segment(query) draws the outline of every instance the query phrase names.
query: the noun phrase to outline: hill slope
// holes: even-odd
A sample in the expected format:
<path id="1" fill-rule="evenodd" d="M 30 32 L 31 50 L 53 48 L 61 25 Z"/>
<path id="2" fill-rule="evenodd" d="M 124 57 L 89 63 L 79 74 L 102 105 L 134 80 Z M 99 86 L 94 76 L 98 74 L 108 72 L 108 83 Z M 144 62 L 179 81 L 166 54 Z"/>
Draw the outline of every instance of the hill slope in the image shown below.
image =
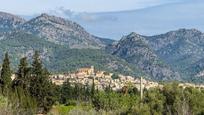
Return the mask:
<path id="1" fill-rule="evenodd" d="M 14 31 L 4 36 L 6 37 L 5 38 L 0 40 L 0 58 L 2 59 L 5 52 L 8 51 L 10 55 L 13 67 L 17 67 L 18 62 L 20 57 L 26 56 L 30 58 L 31 60 L 31 55 L 32 57 L 34 51 L 36 50 L 40 51 L 41 55 L 42 58 L 45 65 L 50 71 L 55 72 L 66 72 L 70 71 L 75 70 L 80 67 L 90 66 L 92 65 L 96 67 L 96 69 L 106 70 L 112 72 L 114 72 L 124 74 L 139 75 L 143 72 L 141 72 L 130 64 L 121 59 L 106 53 L 106 52 L 101 49 L 71 49 L 67 46 L 56 44 L 52 42 L 46 40 L 32 34 L 21 31 Z"/>
<path id="2" fill-rule="evenodd" d="M 180 78 L 179 74 L 173 71 L 160 59 L 148 45 L 147 42 L 144 37 L 141 36 L 135 33 L 132 33 L 127 36 L 123 37 L 117 44 L 113 45 L 111 50 L 112 54 L 122 58 L 126 60 L 128 62 L 134 64 L 134 66 L 139 68 L 147 73 L 151 76 L 152 76 L 151 78 L 155 80 L 180 80 Z"/>
<path id="3" fill-rule="evenodd" d="M 25 20 L 18 16 L 13 15 L 8 13 L 0 12 L 0 33 L 3 32 L 7 32 L 11 30 L 24 23 L 25 21 Z"/>
<path id="4" fill-rule="evenodd" d="M 196 70 L 196 66 L 201 65 L 198 63 L 201 63 L 204 58 L 204 34 L 201 32 L 195 29 L 180 29 L 178 30 L 169 32 L 164 34 L 148 37 L 146 37 L 146 39 L 151 47 L 151 48 L 155 50 L 158 56 L 160 57 L 166 62 L 174 68 L 174 69 L 179 71 L 185 75 L 183 76 L 191 76 L 191 77 L 197 73 L 194 72 L 199 72 L 199 70 Z M 200 70 L 204 69 L 204 67 L 199 66 Z"/>
<path id="5" fill-rule="evenodd" d="M 67 45 L 71 48 L 93 48 L 98 49 L 105 46 L 105 44 L 98 39 L 87 32 L 81 26 L 76 23 L 59 17 L 51 16 L 50 16 L 46 14 L 43 14 L 25 23 L 18 28 L 21 29 L 27 32 L 29 32 L 40 37 L 43 37 L 50 41 L 58 44 Z"/>

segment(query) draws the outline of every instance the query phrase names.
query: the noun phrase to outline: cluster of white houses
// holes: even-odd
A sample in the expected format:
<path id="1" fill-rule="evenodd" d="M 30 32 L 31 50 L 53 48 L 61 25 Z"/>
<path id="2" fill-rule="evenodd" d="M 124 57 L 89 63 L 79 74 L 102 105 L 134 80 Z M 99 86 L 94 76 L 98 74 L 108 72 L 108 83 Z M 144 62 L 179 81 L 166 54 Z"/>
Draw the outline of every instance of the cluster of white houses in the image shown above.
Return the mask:
<path id="1" fill-rule="evenodd" d="M 143 87 L 144 88 L 148 89 L 152 87 L 162 87 L 156 82 L 154 82 L 143 79 L 135 78 L 131 76 L 118 75 L 118 77 L 114 79 L 112 78 L 113 74 L 114 73 L 110 73 L 103 71 L 95 71 L 93 66 L 89 67 L 91 68 L 81 68 L 77 70 L 77 71 L 73 73 L 63 74 L 52 75 L 50 76 L 52 80 L 55 84 L 59 85 L 63 84 L 64 81 L 68 79 L 70 83 L 79 83 L 85 85 L 92 85 L 94 80 L 95 87 L 100 90 L 102 90 L 106 88 L 106 87 L 110 87 L 114 90 L 118 90 L 123 88 L 125 86 L 132 86 L 137 88 L 140 89 L 141 84 Z"/>
<path id="2" fill-rule="evenodd" d="M 62 85 L 64 81 L 66 81 L 68 78 L 70 83 L 78 83 L 84 85 L 89 85 L 89 86 L 93 84 L 93 80 L 95 84 L 96 89 L 103 90 L 107 87 L 111 87 L 113 91 L 114 90 L 119 90 L 123 88 L 124 87 L 130 86 L 131 87 L 135 87 L 139 90 L 142 90 L 139 88 L 145 89 L 154 88 L 156 87 L 161 88 L 164 86 L 156 82 L 151 81 L 136 77 L 121 75 L 120 73 L 116 78 L 112 79 L 113 73 L 109 73 L 104 71 L 96 71 L 92 65 L 90 68 L 81 68 L 76 71 L 76 72 L 64 74 L 58 74 L 50 75 L 50 79 L 53 80 L 51 81 L 57 85 Z M 179 83 L 178 85 L 183 88 L 190 87 L 198 88 L 200 89 L 204 89 L 204 84 L 200 84 L 198 85 L 190 83 Z M 11 74 L 13 75 L 11 76 L 12 80 L 16 78 L 15 74 Z"/>

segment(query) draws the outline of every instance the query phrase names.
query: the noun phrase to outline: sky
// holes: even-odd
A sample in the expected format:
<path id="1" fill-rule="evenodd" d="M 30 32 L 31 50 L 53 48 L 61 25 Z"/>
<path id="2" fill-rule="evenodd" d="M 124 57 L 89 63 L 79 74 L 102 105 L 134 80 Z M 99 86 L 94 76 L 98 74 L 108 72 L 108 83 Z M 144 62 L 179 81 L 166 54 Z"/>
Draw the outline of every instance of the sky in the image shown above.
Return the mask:
<path id="1" fill-rule="evenodd" d="M 129 34 L 131 32 L 135 32 L 144 35 L 150 35 L 161 34 L 172 30 L 176 30 L 180 28 L 189 28 L 187 29 L 195 28 L 199 30 L 204 31 L 204 0 L 0 0 L 0 11 L 10 13 L 21 16 L 28 20 L 41 14 L 42 13 L 46 13 L 64 18 L 75 22 L 79 24 L 83 27 L 90 33 L 97 36 L 107 38 L 118 39 L 125 35 Z"/>
<path id="2" fill-rule="evenodd" d="M 71 11 L 78 12 L 101 12 L 120 11 L 129 10 L 145 8 L 154 6 L 172 3 L 184 1 L 188 1 L 186 0 L 0 0 L 0 11 L 2 11 L 17 14 L 22 15 L 26 15 L 37 14 L 50 11 L 50 10 L 54 10 L 60 8 L 70 9 Z"/>

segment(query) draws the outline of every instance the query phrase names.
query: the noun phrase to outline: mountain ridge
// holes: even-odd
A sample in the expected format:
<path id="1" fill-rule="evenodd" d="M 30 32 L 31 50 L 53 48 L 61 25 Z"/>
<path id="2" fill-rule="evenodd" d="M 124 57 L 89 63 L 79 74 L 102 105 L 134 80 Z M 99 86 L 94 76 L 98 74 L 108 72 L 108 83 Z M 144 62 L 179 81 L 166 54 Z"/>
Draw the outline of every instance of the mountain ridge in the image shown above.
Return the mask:
<path id="1" fill-rule="evenodd" d="M 62 18 L 46 14 L 42 14 L 28 21 L 18 18 L 13 20 L 10 17 L 10 22 L 4 21 L 0 25 L 3 29 L 4 27 L 6 31 L 0 33 L 0 53 L 2 56 L 5 51 L 11 52 L 14 60 L 13 63 L 17 64 L 16 60 L 23 56 L 31 57 L 34 50 L 40 50 L 42 54 L 42 58 L 47 62 L 47 66 L 51 71 L 55 70 L 64 71 L 83 66 L 86 66 L 92 64 L 101 69 L 109 70 L 121 73 L 122 72 L 133 75 L 139 75 L 146 76 L 154 80 L 161 81 L 177 80 L 182 81 L 192 80 L 198 82 L 197 75 L 203 72 L 204 68 L 203 59 L 204 61 L 204 33 L 195 29 L 180 29 L 157 35 L 151 36 L 140 35 L 135 32 L 133 32 L 123 37 L 118 41 L 97 37 L 87 32 L 83 27 L 76 23 Z M 22 21 L 15 23 L 17 19 Z M 14 14 L 10 16 L 16 18 Z"/>
<path id="2" fill-rule="evenodd" d="M 0 26 L 1 24 L 0 28 L 0 32 L 6 32 L 10 31 L 20 25 L 24 23 L 26 21 L 24 19 L 18 16 L 8 13 L 2 12 L 0 10 Z"/>
<path id="3" fill-rule="evenodd" d="M 165 64 L 159 58 L 149 46 L 145 38 L 142 36 L 133 32 L 132 33 L 128 35 L 123 37 L 116 45 L 113 45 L 112 54 L 122 58 L 124 59 L 128 62 L 133 64 L 143 70 L 151 76 L 152 76 L 152 79 L 157 80 L 165 80 L 163 81 L 170 80 L 180 80 L 180 75 L 177 73 L 173 71 Z"/>
<path id="4" fill-rule="evenodd" d="M 49 41 L 64 45 L 68 45 L 71 48 L 95 48 L 97 49 L 105 46 L 104 42 L 101 41 L 101 39 L 96 39 L 96 37 L 92 35 L 85 31 L 85 29 L 76 23 L 59 17 L 49 15 L 44 13 L 37 17 L 30 20 L 26 22 L 21 26 L 18 28 L 24 31 L 26 31 L 35 34 L 39 35 L 38 36 L 47 38 Z"/>

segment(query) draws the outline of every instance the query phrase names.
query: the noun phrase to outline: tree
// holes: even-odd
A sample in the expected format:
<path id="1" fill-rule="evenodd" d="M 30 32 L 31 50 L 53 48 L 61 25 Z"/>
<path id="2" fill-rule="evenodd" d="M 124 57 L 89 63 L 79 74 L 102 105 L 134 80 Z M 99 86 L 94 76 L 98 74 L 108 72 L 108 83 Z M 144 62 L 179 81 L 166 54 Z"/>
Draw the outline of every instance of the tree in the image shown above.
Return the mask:
<path id="1" fill-rule="evenodd" d="M 165 100 L 165 98 L 162 94 L 160 90 L 155 88 L 156 89 L 149 89 L 145 94 L 144 100 L 143 100 L 145 105 L 146 104 L 149 106 L 151 114 L 156 115 L 162 115 L 164 110 L 164 105 L 163 107 Z"/>
<path id="2" fill-rule="evenodd" d="M 31 70 L 30 72 L 30 67 L 28 67 L 28 65 L 27 58 L 25 57 L 20 59 L 20 63 L 18 69 L 16 73 L 16 77 L 13 81 L 12 84 L 12 88 L 15 89 L 17 87 L 22 87 L 20 88 L 24 89 L 25 92 L 27 92 L 30 85 L 29 83 L 30 81 L 30 74 Z"/>
<path id="3" fill-rule="evenodd" d="M 164 104 L 165 104 L 165 112 L 171 114 L 177 114 L 182 113 L 182 99 L 181 101 L 182 93 L 182 89 L 178 87 L 178 84 L 176 83 L 172 83 L 164 85 L 163 90 L 162 92 L 166 100 Z"/>
<path id="4" fill-rule="evenodd" d="M 28 65 L 27 58 L 25 57 L 23 58 L 21 58 L 20 61 L 17 72 L 16 73 L 16 77 L 12 82 L 12 89 L 13 93 L 9 92 L 11 93 L 10 96 L 9 96 L 12 101 L 15 102 L 14 107 L 12 107 L 17 109 L 18 113 L 25 113 L 34 114 L 36 108 L 36 104 L 35 100 L 31 97 L 29 92 L 30 82 L 30 67 Z"/>
<path id="5" fill-rule="evenodd" d="M 3 61 L 1 73 L 0 80 L 2 91 L 3 92 L 7 89 L 8 89 L 11 83 L 11 79 L 12 73 L 10 66 L 10 63 L 8 53 L 5 53 L 5 57 Z"/>
<path id="6" fill-rule="evenodd" d="M 113 79 L 118 79 L 120 77 L 118 75 L 114 73 L 111 77 Z"/>
<path id="7" fill-rule="evenodd" d="M 37 102 L 38 110 L 39 113 L 44 113 L 48 111 L 51 108 L 55 101 L 54 95 L 54 91 L 53 85 L 49 78 L 49 73 L 47 69 L 45 68 L 43 68 L 42 63 L 40 59 L 39 53 L 36 51 L 33 57 L 32 69 L 31 74 L 31 78 L 32 76 L 30 83 L 31 86 L 29 90 L 31 96 L 35 98 Z"/>
<path id="8" fill-rule="evenodd" d="M 90 100 L 90 86 L 89 88 L 88 84 L 86 84 L 85 89 L 85 100 L 88 101 Z"/>
<path id="9" fill-rule="evenodd" d="M 67 79 L 63 84 L 61 88 L 60 94 L 61 92 L 60 101 L 61 103 L 66 104 L 66 103 L 69 101 L 67 100 L 72 98 L 72 94 L 73 90 L 70 84 L 69 79 Z"/>
<path id="10" fill-rule="evenodd" d="M 204 93 L 200 92 L 199 89 L 187 87 L 188 88 L 185 88 L 183 92 L 184 92 L 185 98 L 185 100 L 189 103 L 187 103 L 189 107 L 187 108 L 189 109 L 186 109 L 187 112 L 191 114 L 199 115 L 203 115 L 204 113 Z"/>
<path id="11" fill-rule="evenodd" d="M 95 85 L 94 78 L 93 78 L 91 90 L 90 95 L 91 93 L 91 97 L 94 97 L 95 91 Z"/>

